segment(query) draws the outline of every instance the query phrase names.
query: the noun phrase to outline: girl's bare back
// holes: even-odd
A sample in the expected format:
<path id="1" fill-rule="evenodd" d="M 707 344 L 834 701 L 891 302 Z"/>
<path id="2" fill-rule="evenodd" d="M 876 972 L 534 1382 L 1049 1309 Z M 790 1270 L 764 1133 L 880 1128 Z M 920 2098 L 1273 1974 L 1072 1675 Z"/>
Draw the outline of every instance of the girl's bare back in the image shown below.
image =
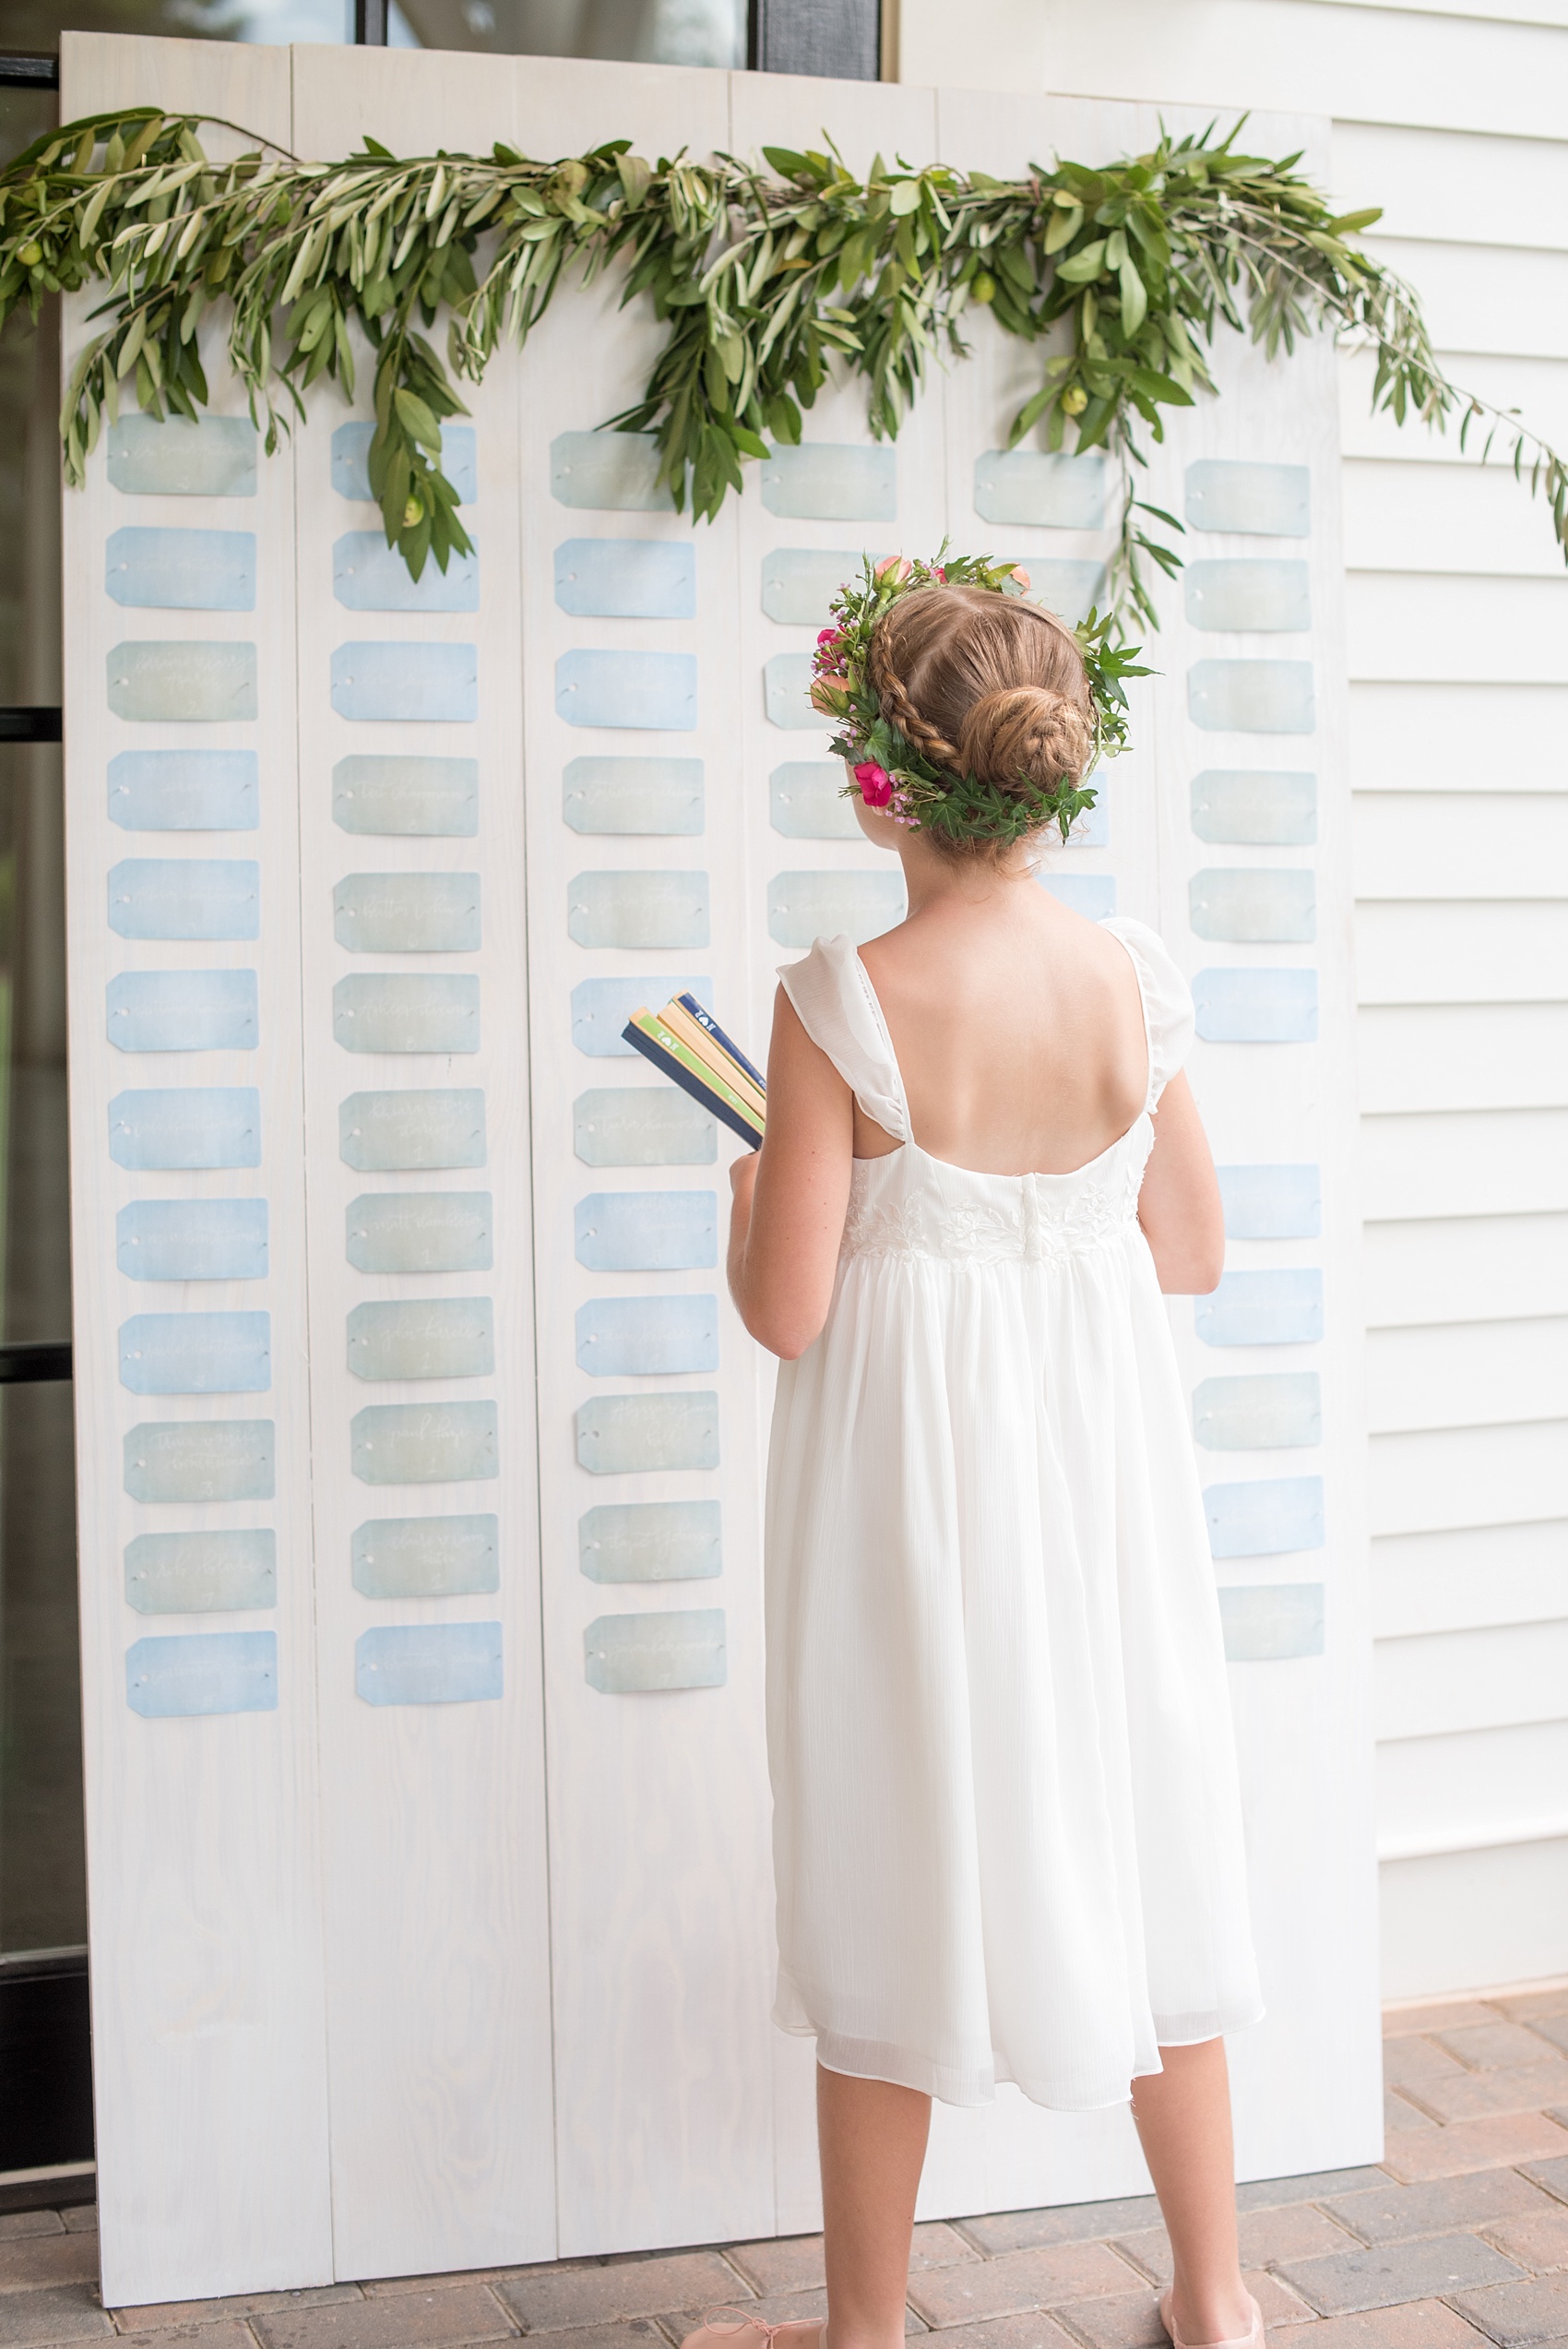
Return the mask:
<path id="1" fill-rule="evenodd" d="M 904 924 L 860 949 L 884 1013 L 907 1090 L 914 1131 L 922 1150 L 952 1163 L 990 1174 L 1070 1173 L 1092 1161 L 1125 1133 L 1142 1109 L 1147 1079 L 1146 1048 L 1136 974 L 1119 939 L 1059 903 L 1045 891 L 977 873 L 973 888 L 921 904 Z M 873 1158 L 898 1145 L 855 1104 L 854 1155 Z"/>

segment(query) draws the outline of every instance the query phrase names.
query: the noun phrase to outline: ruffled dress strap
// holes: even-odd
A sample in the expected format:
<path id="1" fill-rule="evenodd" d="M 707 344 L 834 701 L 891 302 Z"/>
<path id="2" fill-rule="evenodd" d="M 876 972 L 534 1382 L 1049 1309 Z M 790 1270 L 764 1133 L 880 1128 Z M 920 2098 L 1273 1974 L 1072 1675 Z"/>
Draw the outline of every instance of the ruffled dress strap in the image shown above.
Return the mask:
<path id="1" fill-rule="evenodd" d="M 864 1114 L 900 1142 L 909 1139 L 909 1115 L 902 1079 L 881 1007 L 852 941 L 846 936 L 817 939 L 803 959 L 778 969 L 780 981 L 806 1031 L 849 1086 Z"/>
<path id="2" fill-rule="evenodd" d="M 1134 964 L 1142 1002 L 1148 1056 L 1148 1082 L 1145 1112 L 1153 1112 L 1167 1083 L 1182 1068 L 1194 1039 L 1195 1015 L 1191 990 L 1160 936 L 1149 926 L 1127 917 L 1111 916 L 1099 924 L 1120 939 Z"/>

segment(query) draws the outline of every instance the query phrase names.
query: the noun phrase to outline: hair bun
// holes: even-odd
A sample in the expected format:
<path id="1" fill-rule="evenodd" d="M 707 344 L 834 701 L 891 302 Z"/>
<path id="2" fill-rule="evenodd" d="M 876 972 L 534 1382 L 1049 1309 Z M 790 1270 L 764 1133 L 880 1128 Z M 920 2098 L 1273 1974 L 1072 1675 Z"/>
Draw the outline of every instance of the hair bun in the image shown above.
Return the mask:
<path id="1" fill-rule="evenodd" d="M 1093 733 L 1088 715 L 1076 700 L 1048 686 L 1022 685 L 985 694 L 966 711 L 957 745 L 964 769 L 1004 791 L 1028 786 L 1052 791 L 1065 779 L 1078 780 L 1093 754 Z"/>

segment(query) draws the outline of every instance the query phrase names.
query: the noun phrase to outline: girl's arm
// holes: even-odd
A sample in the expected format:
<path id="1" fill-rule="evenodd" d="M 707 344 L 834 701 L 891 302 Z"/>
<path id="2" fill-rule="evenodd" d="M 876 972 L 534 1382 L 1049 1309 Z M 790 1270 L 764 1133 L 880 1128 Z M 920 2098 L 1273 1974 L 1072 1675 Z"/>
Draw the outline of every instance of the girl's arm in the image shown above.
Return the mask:
<path id="1" fill-rule="evenodd" d="M 818 1336 L 827 1318 L 848 1205 L 852 1161 L 852 1095 L 828 1058 L 809 1038 L 782 987 L 777 993 L 767 1069 L 766 1135 L 760 1151 L 742 1153 L 731 1169 L 733 1200 L 728 1265 L 730 1289 L 748 1331 L 770 1351 L 788 1361 L 797 1358 Z"/>
<path id="2" fill-rule="evenodd" d="M 1205 1294 L 1218 1286 L 1223 1268 L 1225 1237 L 1221 1198 L 1207 1141 L 1185 1074 L 1180 1072 L 1166 1084 L 1153 1118 L 1156 1138 L 1139 1195 L 1138 1219 L 1150 1248 L 1162 1291 L 1174 1294 Z"/>

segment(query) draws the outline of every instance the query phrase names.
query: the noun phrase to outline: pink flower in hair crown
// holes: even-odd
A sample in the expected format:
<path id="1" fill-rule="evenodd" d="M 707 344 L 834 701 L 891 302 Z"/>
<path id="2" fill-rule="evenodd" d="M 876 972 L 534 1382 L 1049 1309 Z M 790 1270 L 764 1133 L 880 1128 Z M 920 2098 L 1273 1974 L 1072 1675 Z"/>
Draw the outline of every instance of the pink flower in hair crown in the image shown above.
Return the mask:
<path id="1" fill-rule="evenodd" d="M 912 576 L 914 566 L 908 559 L 900 556 L 889 556 L 875 566 L 873 577 L 879 582 L 901 585 Z"/>
<path id="2" fill-rule="evenodd" d="M 880 764 L 867 761 L 858 765 L 853 769 L 854 779 L 860 787 L 863 803 L 869 806 L 877 808 L 888 806 L 894 795 L 893 779 Z"/>

